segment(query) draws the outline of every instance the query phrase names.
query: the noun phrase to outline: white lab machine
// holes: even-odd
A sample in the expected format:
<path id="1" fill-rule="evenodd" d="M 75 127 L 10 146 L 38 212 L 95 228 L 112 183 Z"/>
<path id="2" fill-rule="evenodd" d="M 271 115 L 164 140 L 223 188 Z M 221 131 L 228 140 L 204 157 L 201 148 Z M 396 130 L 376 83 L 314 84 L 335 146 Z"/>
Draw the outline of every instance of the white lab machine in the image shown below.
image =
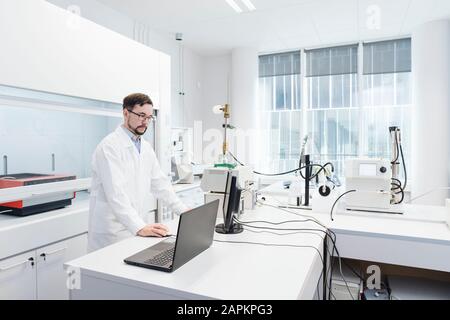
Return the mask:
<path id="1" fill-rule="evenodd" d="M 346 191 L 356 190 L 346 195 L 346 210 L 379 212 L 386 213 L 402 213 L 402 206 L 392 203 L 393 196 L 392 187 L 392 173 L 390 161 L 385 159 L 368 159 L 360 158 L 356 159 L 346 159 L 345 165 Z"/>
<path id="2" fill-rule="evenodd" d="M 222 217 L 223 200 L 225 197 L 225 193 L 228 173 L 230 173 L 237 178 L 237 185 L 242 191 L 241 199 L 242 203 L 241 209 L 253 209 L 255 201 L 254 180 L 253 170 L 247 166 L 238 166 L 234 169 L 222 168 L 208 168 L 204 170 L 200 186 L 204 193 L 205 203 L 213 201 L 217 199 L 220 201 L 219 208 L 218 217 Z"/>
<path id="3" fill-rule="evenodd" d="M 171 128 L 171 153 L 172 155 L 171 160 L 172 164 L 171 169 L 172 183 L 189 184 L 194 182 L 194 173 L 193 166 L 191 162 L 192 155 L 192 151 L 193 137 L 191 128 Z"/>
<path id="4" fill-rule="evenodd" d="M 334 188 L 326 184 L 322 184 L 313 190 L 312 197 L 312 211 L 316 213 L 321 213 L 330 214 L 333 205 L 338 198 L 341 194 L 341 188 Z"/>

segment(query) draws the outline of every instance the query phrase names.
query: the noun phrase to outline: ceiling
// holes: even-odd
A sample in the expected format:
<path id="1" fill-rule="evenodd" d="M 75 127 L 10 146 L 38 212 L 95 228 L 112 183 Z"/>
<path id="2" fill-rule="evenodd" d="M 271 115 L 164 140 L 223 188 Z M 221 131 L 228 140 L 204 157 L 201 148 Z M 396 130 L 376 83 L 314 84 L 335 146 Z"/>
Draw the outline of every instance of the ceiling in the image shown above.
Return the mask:
<path id="1" fill-rule="evenodd" d="M 360 40 L 368 40 L 390 38 L 409 35 L 416 26 L 428 21 L 450 17 L 450 0 L 251 0 L 257 9 L 251 12 L 247 11 L 238 14 L 223 0 L 97 0 L 102 3 L 125 14 L 131 18 L 147 24 L 151 28 L 175 38 L 175 32 L 183 33 L 183 44 L 204 56 L 227 54 L 233 47 L 256 47 L 261 53 L 352 42 Z M 240 0 L 234 0 L 242 8 L 246 8 Z"/>

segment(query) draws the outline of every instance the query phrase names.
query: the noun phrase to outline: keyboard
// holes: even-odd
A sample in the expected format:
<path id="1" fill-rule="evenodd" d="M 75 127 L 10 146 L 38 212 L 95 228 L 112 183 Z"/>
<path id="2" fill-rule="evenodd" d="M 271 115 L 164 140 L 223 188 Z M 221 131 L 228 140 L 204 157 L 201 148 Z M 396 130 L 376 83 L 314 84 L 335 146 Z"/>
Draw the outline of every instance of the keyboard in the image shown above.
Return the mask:
<path id="1" fill-rule="evenodd" d="M 162 266 L 166 265 L 168 263 L 172 263 L 173 258 L 174 254 L 175 247 L 173 247 L 169 249 L 160 253 L 153 257 L 145 261 L 145 263 L 153 265 Z"/>

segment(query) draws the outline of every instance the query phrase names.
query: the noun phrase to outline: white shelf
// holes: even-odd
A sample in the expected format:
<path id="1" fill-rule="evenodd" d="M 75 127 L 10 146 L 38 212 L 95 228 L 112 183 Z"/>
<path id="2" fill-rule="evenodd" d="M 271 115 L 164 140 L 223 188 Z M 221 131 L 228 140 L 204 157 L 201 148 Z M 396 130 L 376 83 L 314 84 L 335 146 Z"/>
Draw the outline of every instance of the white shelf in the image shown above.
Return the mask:
<path id="1" fill-rule="evenodd" d="M 81 179 L 41 184 L 29 186 L 0 189 L 0 203 L 4 203 L 23 200 L 41 196 L 46 195 L 63 193 L 70 192 L 76 192 L 80 191 L 87 190 L 91 187 L 91 178 L 87 178 Z"/>

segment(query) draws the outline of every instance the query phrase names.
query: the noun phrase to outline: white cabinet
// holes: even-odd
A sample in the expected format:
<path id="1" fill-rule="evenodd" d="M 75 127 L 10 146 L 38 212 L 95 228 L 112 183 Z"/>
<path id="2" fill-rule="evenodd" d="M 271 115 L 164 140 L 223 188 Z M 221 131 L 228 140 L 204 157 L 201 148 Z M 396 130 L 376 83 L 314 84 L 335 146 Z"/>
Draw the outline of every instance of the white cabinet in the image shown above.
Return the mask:
<path id="1" fill-rule="evenodd" d="M 64 263 L 77 258 L 87 253 L 87 234 L 83 234 L 78 236 L 6 259 L 0 261 L 0 299 L 29 300 L 37 299 L 42 300 L 64 300 L 69 299 L 69 292 L 66 284 L 67 280 L 67 276 L 63 267 Z"/>
<path id="2" fill-rule="evenodd" d="M 36 251 L 37 265 L 37 299 L 42 300 L 69 300 L 69 291 L 66 285 L 67 275 L 63 267 L 64 263 L 86 254 L 87 242 L 87 235 L 82 235 L 80 236 L 63 241 L 41 248 Z"/>
<path id="3" fill-rule="evenodd" d="M 37 298 L 36 289 L 36 252 L 34 250 L 4 260 L 0 260 L 0 300 L 31 300 Z"/>

